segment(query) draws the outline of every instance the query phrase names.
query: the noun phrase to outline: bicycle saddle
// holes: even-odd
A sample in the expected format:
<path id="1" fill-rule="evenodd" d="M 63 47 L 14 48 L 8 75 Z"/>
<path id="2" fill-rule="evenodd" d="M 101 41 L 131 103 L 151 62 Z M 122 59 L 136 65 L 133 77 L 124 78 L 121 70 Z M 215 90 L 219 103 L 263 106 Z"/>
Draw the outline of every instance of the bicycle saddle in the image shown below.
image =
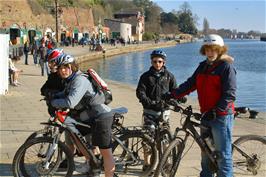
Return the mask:
<path id="1" fill-rule="evenodd" d="M 117 107 L 119 108 L 115 108 L 110 111 L 114 114 L 126 114 L 128 111 L 128 109 L 124 107 Z"/>

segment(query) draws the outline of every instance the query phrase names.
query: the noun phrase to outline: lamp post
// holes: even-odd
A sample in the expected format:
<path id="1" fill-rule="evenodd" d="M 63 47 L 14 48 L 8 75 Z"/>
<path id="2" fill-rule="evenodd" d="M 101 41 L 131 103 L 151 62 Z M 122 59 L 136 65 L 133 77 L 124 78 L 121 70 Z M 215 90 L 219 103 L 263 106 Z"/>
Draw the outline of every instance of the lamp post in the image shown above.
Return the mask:
<path id="1" fill-rule="evenodd" d="M 58 4 L 57 0 L 55 0 L 55 10 L 56 24 L 56 41 L 58 44 Z"/>
<path id="2" fill-rule="evenodd" d="M 51 6 L 51 5 L 46 6 L 46 7 L 51 8 L 52 11 L 51 12 L 55 15 L 55 19 L 56 25 L 55 23 L 56 37 L 56 42 L 58 42 L 58 18 L 60 14 L 62 14 L 63 11 L 62 10 L 60 7 L 62 6 L 60 5 L 59 4 L 58 0 L 54 0 L 54 5 Z"/>
<path id="3" fill-rule="evenodd" d="M 103 29 L 101 28 L 103 28 L 101 24 L 101 20 L 99 20 L 98 27 L 98 33 L 99 39 L 99 43 L 101 46 L 102 36 L 103 30 L 102 32 Z"/>

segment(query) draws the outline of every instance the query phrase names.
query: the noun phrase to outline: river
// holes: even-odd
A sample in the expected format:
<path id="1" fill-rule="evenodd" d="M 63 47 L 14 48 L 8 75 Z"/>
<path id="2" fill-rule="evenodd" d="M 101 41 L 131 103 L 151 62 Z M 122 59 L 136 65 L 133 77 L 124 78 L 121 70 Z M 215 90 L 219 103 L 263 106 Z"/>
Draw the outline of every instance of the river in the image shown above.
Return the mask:
<path id="1" fill-rule="evenodd" d="M 266 112 L 266 42 L 262 42 L 257 40 L 225 40 L 226 45 L 230 48 L 228 54 L 235 58 L 234 66 L 235 66 L 237 73 L 237 95 L 236 106 L 247 106 L 255 110 Z M 113 58 L 86 62 L 81 65 L 82 71 L 89 67 L 94 68 L 103 78 L 117 81 L 135 86 L 137 85 L 140 75 L 150 68 L 150 61 L 149 57 L 151 50 L 146 51 L 126 54 L 112 57 Z M 196 42 L 194 43 L 181 44 L 173 47 L 169 47 L 164 49 L 168 56 L 166 66 L 175 76 L 179 84 L 185 81 L 189 77 L 190 77 L 200 62 L 205 59 L 205 58 L 198 53 L 201 46 L 202 42 Z M 196 93 L 190 95 L 196 98 Z"/>

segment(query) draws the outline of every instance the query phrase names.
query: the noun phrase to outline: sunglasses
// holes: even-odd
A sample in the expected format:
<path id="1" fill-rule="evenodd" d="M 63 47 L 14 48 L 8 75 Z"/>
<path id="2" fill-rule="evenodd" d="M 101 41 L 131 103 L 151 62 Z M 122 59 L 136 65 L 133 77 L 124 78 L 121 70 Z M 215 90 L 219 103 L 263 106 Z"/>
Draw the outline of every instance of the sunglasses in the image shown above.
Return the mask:
<path id="1" fill-rule="evenodd" d="M 164 62 L 165 61 L 159 60 L 156 60 L 152 61 L 154 64 L 159 63 L 160 64 Z"/>

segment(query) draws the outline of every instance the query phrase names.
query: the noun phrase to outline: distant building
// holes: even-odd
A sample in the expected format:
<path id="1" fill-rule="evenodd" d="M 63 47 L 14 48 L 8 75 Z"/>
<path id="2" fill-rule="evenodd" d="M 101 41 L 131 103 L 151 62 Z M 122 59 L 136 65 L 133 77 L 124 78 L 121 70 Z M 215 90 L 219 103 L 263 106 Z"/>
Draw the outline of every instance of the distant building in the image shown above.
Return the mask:
<path id="1" fill-rule="evenodd" d="M 131 41 L 132 41 L 132 33 L 131 28 L 132 30 L 132 25 L 128 23 L 122 22 L 121 20 L 109 19 L 104 19 L 104 25 L 110 28 L 110 32 L 111 38 L 123 38 L 126 42 Z"/>
<path id="2" fill-rule="evenodd" d="M 121 20 L 122 22 L 131 24 L 131 26 L 132 38 L 137 41 L 142 41 L 142 36 L 144 33 L 144 16 L 140 11 L 136 10 L 120 10 L 120 11 L 114 14 L 114 18 L 117 19 Z"/>

